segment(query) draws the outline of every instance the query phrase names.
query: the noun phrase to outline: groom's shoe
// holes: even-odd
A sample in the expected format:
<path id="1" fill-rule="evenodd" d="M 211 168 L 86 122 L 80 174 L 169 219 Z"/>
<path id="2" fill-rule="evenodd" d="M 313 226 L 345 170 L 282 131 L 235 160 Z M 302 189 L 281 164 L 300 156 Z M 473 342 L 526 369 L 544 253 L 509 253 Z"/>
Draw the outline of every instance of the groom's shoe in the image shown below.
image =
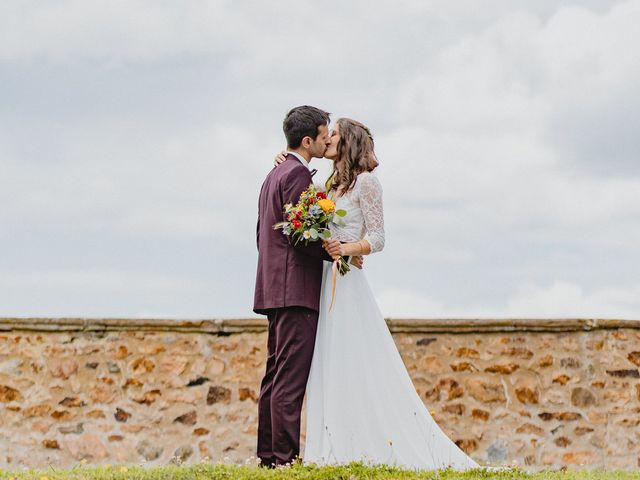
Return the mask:
<path id="1" fill-rule="evenodd" d="M 260 458 L 259 468 L 275 468 L 276 464 L 276 458 L 274 457 L 270 457 L 268 458 Z"/>

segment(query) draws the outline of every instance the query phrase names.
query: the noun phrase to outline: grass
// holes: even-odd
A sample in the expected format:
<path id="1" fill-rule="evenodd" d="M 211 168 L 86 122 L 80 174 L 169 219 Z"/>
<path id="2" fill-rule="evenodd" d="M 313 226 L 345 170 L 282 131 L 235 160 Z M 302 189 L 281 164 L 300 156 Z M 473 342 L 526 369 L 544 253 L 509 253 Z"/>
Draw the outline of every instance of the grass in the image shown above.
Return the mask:
<path id="1" fill-rule="evenodd" d="M 23 480 L 126 480 L 196 480 L 213 479 L 218 480 L 281 479 L 314 480 L 400 479 L 404 480 L 415 479 L 450 480 L 492 479 L 563 480 L 586 479 L 591 480 L 610 479 L 621 480 L 640 479 L 640 473 L 620 471 L 611 472 L 578 470 L 550 471 L 527 473 L 518 469 L 495 471 L 474 470 L 463 472 L 448 470 L 414 472 L 381 466 L 369 467 L 356 463 L 346 466 L 320 467 L 296 465 L 289 467 L 267 470 L 252 466 L 237 466 L 226 464 L 210 464 L 203 463 L 187 466 L 143 467 L 115 466 L 93 467 L 77 466 L 68 470 L 56 469 L 52 467 L 46 470 L 31 470 L 19 472 L 0 471 L 0 480 L 18 479 Z"/>

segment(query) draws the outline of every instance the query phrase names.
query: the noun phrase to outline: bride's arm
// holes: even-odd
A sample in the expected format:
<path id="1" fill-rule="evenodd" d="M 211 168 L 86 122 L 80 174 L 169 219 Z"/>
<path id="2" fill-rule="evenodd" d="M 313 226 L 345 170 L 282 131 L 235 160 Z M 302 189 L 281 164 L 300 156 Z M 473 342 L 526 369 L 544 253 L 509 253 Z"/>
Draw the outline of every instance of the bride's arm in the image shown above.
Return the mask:
<path id="1" fill-rule="evenodd" d="M 325 242 L 325 248 L 327 251 L 334 259 L 339 256 L 361 256 L 371 254 L 371 244 L 366 240 L 361 240 L 357 242 L 340 243 L 338 240 L 329 240 Z"/>
<path id="2" fill-rule="evenodd" d="M 384 221 L 382 195 L 382 188 L 378 178 L 371 174 L 367 174 L 362 176 L 357 180 L 361 183 L 359 192 L 360 206 L 363 214 L 366 234 L 364 239 L 356 242 L 342 243 L 335 241 L 328 241 L 325 248 L 331 256 L 339 255 L 343 256 L 362 255 L 366 255 L 380 251 L 384 248 L 385 242 Z"/>

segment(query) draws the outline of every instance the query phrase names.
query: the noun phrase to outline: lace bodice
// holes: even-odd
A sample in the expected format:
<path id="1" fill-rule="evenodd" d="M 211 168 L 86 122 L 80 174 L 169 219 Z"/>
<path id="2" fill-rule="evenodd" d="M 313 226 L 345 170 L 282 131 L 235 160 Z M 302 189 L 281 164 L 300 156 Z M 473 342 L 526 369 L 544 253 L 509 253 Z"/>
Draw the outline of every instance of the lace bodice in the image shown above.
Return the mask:
<path id="1" fill-rule="evenodd" d="M 345 225 L 331 225 L 332 237 L 345 242 L 352 242 L 365 239 L 371 244 L 371 253 L 379 252 L 384 248 L 385 240 L 382 193 L 382 187 L 377 177 L 370 172 L 364 172 L 358 175 L 354 188 L 342 196 L 332 198 L 336 203 L 336 208 L 346 210 L 347 214 L 343 219 Z"/>

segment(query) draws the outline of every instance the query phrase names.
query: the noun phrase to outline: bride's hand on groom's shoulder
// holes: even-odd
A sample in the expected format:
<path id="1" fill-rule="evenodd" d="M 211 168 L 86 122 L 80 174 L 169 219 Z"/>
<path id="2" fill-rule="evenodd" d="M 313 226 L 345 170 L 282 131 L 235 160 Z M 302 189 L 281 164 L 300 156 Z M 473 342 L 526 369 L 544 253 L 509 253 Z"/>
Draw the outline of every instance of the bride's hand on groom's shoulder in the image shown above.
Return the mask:
<path id="1" fill-rule="evenodd" d="M 274 166 L 277 166 L 284 162 L 286 159 L 286 151 L 283 151 L 276 155 L 276 156 L 274 159 Z"/>

